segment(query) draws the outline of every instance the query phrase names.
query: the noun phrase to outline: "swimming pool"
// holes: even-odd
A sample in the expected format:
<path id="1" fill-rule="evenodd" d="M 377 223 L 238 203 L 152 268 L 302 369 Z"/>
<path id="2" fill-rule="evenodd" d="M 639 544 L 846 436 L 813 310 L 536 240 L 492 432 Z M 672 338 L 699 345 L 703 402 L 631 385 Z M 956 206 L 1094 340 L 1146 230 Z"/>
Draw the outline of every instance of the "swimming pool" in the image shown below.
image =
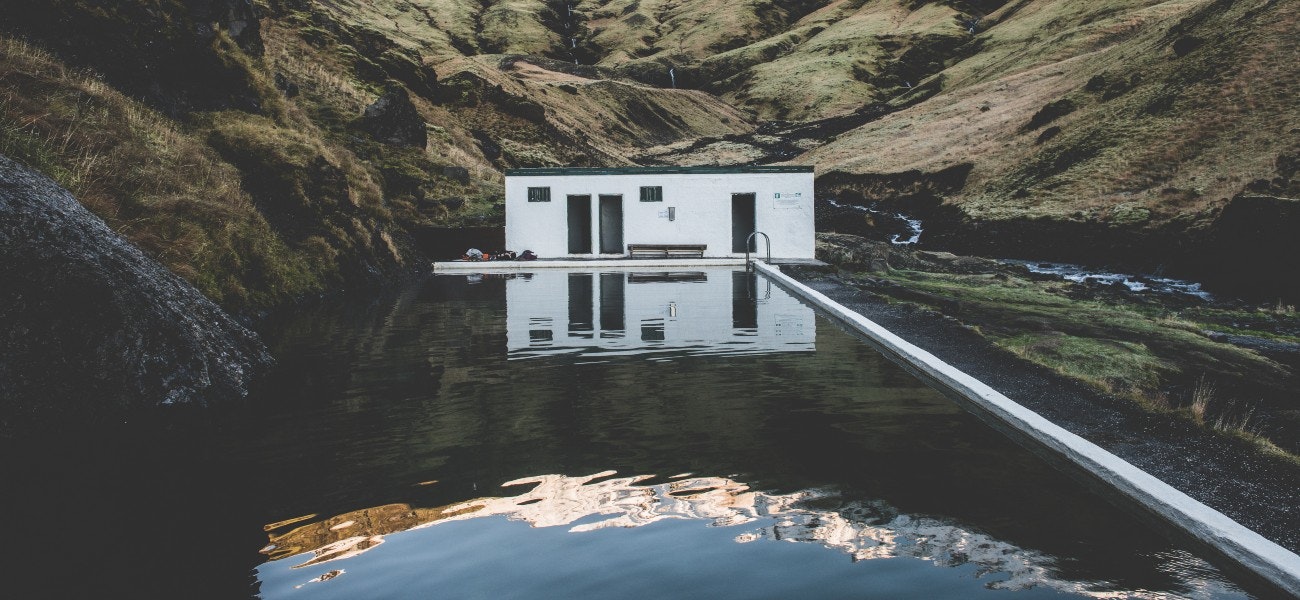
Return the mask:
<path id="1" fill-rule="evenodd" d="M 381 297 L 332 301 L 298 311 L 264 328 L 280 364 L 248 403 L 207 411 L 197 424 L 149 439 L 136 435 L 94 441 L 99 453 L 73 472 L 51 462 L 4 473 L 25 491 L 21 514 L 65 519 L 58 527 L 35 527 L 60 558 L 43 585 L 57 590 L 61 571 L 94 572 L 101 589 L 135 590 L 143 595 L 217 589 L 267 598 L 579 598 L 612 596 L 670 598 L 1248 597 L 1217 569 L 1046 465 L 784 291 L 746 272 L 720 268 L 695 270 L 575 271 L 438 276 Z M 113 518 L 70 517 L 81 487 L 96 489 L 94 514 Z M 80 563 L 72 546 L 114 539 L 114 551 Z"/>
<path id="2" fill-rule="evenodd" d="M 329 514 L 303 504 L 318 517 L 272 528 L 258 576 L 264 597 L 308 591 L 326 597 L 386 596 L 401 597 L 587 597 L 611 595 L 670 597 L 928 597 L 1100 595 L 1234 597 L 1244 595 L 1216 571 L 1038 461 L 779 288 L 743 270 L 710 269 L 694 271 L 558 271 L 438 278 L 391 313 L 385 327 L 427 340 L 411 346 L 437 386 L 399 405 L 405 450 L 378 443 L 390 456 L 425 457 L 429 464 L 393 481 L 407 487 L 387 502 Z"/>

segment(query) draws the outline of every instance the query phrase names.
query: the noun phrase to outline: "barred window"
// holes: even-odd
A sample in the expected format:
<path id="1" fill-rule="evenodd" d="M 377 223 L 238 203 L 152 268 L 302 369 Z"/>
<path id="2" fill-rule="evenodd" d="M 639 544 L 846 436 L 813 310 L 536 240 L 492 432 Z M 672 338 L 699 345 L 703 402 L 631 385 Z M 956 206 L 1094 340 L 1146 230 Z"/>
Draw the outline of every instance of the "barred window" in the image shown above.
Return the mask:
<path id="1" fill-rule="evenodd" d="M 640 202 L 663 202 L 662 186 L 644 186 L 640 188 Z"/>
<path id="2" fill-rule="evenodd" d="M 550 187 L 528 187 L 528 202 L 551 202 Z"/>

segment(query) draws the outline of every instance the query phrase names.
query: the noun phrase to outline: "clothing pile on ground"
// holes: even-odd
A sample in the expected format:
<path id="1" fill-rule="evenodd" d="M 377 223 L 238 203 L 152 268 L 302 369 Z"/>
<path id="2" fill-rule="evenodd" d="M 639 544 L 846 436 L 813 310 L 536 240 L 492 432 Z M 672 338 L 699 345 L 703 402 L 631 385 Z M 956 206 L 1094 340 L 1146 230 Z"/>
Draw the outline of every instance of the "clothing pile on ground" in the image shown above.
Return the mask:
<path id="1" fill-rule="evenodd" d="M 461 258 L 461 260 L 470 261 L 493 261 L 516 260 L 536 260 L 537 256 L 530 250 L 524 250 L 521 256 L 512 251 L 503 250 L 492 252 L 484 252 L 475 248 L 470 248 Z"/>

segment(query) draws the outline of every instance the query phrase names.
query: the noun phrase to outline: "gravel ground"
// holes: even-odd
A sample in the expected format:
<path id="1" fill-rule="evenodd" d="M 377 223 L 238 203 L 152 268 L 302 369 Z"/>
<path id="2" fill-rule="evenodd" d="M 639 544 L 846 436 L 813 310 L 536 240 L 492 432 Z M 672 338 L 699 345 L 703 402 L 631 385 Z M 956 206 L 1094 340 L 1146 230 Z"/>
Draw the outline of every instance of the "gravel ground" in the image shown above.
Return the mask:
<path id="1" fill-rule="evenodd" d="M 1300 467 L 1279 458 L 1266 457 L 1246 444 L 1213 434 L 1181 420 L 1143 412 L 1128 401 L 1103 394 L 1090 387 L 1023 360 L 999 348 L 951 318 L 913 305 L 891 303 L 838 277 L 813 268 L 786 267 L 782 270 L 814 289 L 883 326 L 1062 427 L 1089 440 L 1293 552 L 1300 552 Z"/>

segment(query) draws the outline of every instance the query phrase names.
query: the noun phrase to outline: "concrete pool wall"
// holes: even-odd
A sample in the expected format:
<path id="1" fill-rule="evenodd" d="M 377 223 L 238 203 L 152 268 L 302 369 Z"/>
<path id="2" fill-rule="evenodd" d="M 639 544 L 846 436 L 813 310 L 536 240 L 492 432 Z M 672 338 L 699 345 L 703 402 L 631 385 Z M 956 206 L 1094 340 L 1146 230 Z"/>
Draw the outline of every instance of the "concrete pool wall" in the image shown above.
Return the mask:
<path id="1" fill-rule="evenodd" d="M 1300 557 L 1087 440 L 1070 432 L 1015 402 L 991 387 L 941 360 L 868 319 L 788 276 L 775 267 L 755 261 L 754 268 L 791 293 L 799 296 L 873 342 L 884 352 L 952 396 L 959 398 L 978 414 L 1059 461 L 1075 468 L 1183 534 L 1188 536 L 1233 565 L 1281 592 L 1300 598 Z"/>

